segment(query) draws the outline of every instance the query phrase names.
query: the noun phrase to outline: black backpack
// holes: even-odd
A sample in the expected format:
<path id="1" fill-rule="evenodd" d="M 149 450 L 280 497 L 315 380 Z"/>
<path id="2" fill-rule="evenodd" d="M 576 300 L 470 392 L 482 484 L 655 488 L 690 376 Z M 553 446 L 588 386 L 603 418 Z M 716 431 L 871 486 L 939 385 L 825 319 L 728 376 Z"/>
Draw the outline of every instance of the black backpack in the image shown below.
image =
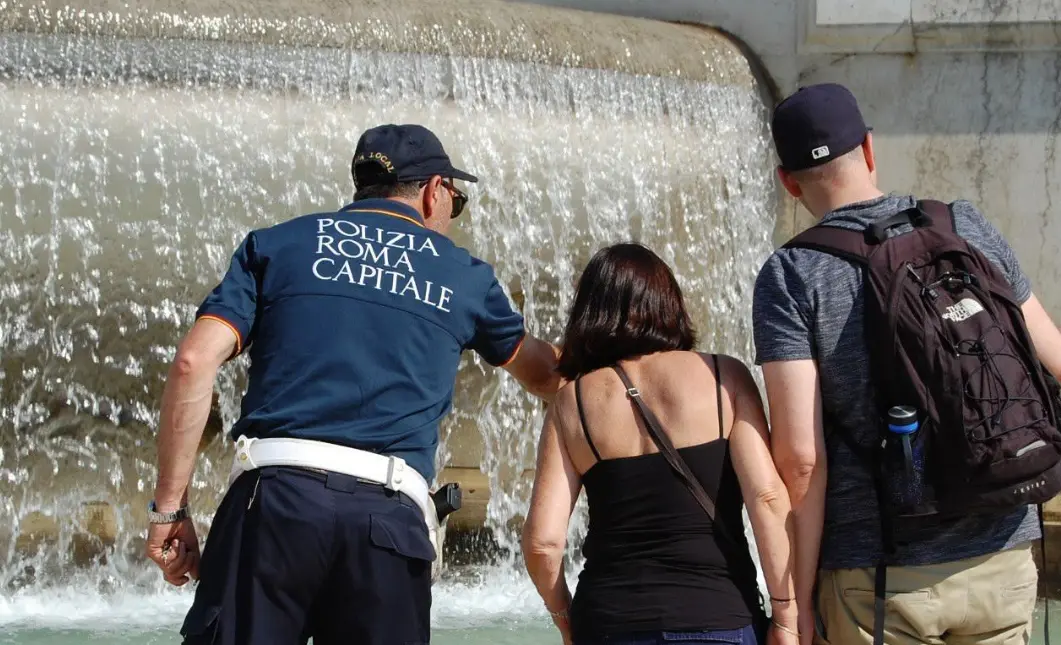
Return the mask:
<path id="1" fill-rule="evenodd" d="M 953 216 L 947 204 L 928 200 L 859 231 L 821 224 L 810 228 L 786 244 L 785 248 L 809 248 L 843 258 L 864 267 L 864 333 L 869 348 L 871 377 L 880 421 L 878 438 L 873 446 L 859 446 L 843 431 L 837 432 L 873 468 L 881 514 L 885 559 L 878 568 L 875 643 L 883 643 L 885 567 L 895 552 L 894 528 L 926 518 L 948 518 L 974 513 L 1013 511 L 1023 505 L 1044 503 L 1061 492 L 1061 452 L 1057 384 L 1040 363 L 1009 281 L 990 260 L 956 233 Z M 912 422 L 887 421 L 893 409 Z M 913 228 L 907 232 L 892 230 L 905 225 Z"/>

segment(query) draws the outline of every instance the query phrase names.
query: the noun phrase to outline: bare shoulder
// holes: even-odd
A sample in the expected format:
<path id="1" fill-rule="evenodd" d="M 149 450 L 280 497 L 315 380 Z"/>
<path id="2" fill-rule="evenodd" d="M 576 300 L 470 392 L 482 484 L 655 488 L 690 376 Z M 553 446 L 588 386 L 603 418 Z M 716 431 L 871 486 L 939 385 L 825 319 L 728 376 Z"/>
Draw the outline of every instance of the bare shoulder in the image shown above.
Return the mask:
<path id="1" fill-rule="evenodd" d="M 718 358 L 718 368 L 721 373 L 716 375 L 723 385 L 723 389 L 732 399 L 743 399 L 752 398 L 756 400 L 761 400 L 759 386 L 751 375 L 751 370 L 744 361 L 728 354 L 716 354 Z M 714 359 L 712 354 L 700 354 L 705 361 L 714 369 Z"/>
<path id="2" fill-rule="evenodd" d="M 731 355 L 723 354 L 698 353 L 702 360 L 708 363 L 714 370 L 715 364 L 715 358 L 717 355 L 718 366 L 722 373 L 723 381 L 735 379 L 742 381 L 747 380 L 755 384 L 750 370 L 746 363 L 740 359 Z"/>
<path id="3" fill-rule="evenodd" d="M 550 411 L 555 415 L 563 415 L 567 410 L 572 409 L 576 406 L 575 381 L 571 380 L 564 385 L 557 393 L 550 407 Z"/>
<path id="4" fill-rule="evenodd" d="M 557 393 L 548 410 L 561 434 L 567 436 L 579 430 L 580 424 L 577 406 L 575 381 L 573 380 L 565 384 Z"/>

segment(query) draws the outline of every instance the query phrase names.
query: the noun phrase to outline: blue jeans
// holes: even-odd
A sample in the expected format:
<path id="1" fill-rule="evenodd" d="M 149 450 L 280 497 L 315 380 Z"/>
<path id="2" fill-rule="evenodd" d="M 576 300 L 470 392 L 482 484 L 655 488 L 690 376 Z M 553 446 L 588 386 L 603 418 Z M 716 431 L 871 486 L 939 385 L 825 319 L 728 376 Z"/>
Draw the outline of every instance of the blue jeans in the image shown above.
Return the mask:
<path id="1" fill-rule="evenodd" d="M 752 624 L 743 628 L 731 630 L 642 632 L 638 633 L 613 635 L 602 639 L 581 640 L 576 638 L 573 645 L 740 645 L 764 645 L 766 641 L 765 627 L 757 630 Z"/>

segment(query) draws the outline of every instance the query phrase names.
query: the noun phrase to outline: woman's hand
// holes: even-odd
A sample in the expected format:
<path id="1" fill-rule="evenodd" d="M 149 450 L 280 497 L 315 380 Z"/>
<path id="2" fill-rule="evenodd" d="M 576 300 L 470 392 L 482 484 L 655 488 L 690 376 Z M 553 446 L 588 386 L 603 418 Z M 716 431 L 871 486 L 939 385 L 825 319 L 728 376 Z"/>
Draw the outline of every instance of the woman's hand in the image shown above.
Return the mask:
<path id="1" fill-rule="evenodd" d="M 767 645 L 799 645 L 802 640 L 798 627 L 797 622 L 784 617 L 776 617 L 770 619 L 770 629 L 766 635 L 766 641 Z"/>
<path id="2" fill-rule="evenodd" d="M 804 645 L 805 641 L 802 620 L 806 612 L 800 612 L 797 605 L 792 601 L 773 602 L 767 641 L 768 645 Z"/>
<path id="3" fill-rule="evenodd" d="M 785 629 L 772 621 L 767 636 L 767 645 L 800 645 L 800 637 L 796 635 L 796 629 Z"/>
<path id="4" fill-rule="evenodd" d="M 559 614 L 552 614 L 554 624 L 561 633 L 562 639 L 564 645 L 572 645 L 573 639 L 569 619 L 566 611 Z"/>

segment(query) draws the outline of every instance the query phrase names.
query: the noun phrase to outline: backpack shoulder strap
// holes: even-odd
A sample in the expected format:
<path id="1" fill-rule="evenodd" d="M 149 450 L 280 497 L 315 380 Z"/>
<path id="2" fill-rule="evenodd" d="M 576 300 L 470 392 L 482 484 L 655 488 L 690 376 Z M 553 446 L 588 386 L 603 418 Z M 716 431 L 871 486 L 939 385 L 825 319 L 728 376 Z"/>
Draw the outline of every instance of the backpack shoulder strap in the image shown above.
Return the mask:
<path id="1" fill-rule="evenodd" d="M 814 250 L 840 257 L 858 264 L 867 264 L 872 248 L 867 242 L 864 233 L 855 230 L 818 224 L 797 235 L 782 247 L 787 249 L 794 248 L 802 248 Z"/>
<path id="2" fill-rule="evenodd" d="M 950 205 L 941 201 L 935 200 L 919 200 L 916 207 L 923 213 L 929 216 L 932 228 L 938 231 L 956 234 L 957 231 L 952 209 Z"/>
<path id="3" fill-rule="evenodd" d="M 928 226 L 941 233 L 956 234 L 956 226 L 951 207 L 946 203 L 936 200 L 920 200 L 916 204 L 915 208 L 900 212 L 888 218 L 872 224 L 863 232 L 834 226 L 819 224 L 804 231 L 785 244 L 782 248 L 806 248 L 831 254 L 861 264 L 868 264 L 868 259 L 877 244 L 887 239 L 887 233 L 890 228 L 908 223 L 916 228 Z"/>

